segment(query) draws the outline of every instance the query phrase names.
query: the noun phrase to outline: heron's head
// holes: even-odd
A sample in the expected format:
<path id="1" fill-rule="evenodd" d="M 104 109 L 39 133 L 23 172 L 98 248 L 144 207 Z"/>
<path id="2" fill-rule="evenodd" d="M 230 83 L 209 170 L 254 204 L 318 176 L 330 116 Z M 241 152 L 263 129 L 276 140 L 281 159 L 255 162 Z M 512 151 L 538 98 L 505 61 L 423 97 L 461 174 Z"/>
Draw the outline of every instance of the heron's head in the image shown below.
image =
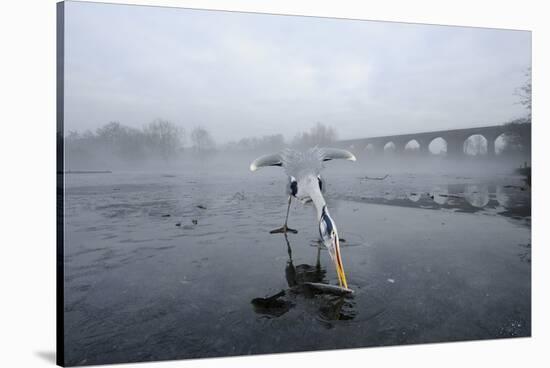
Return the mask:
<path id="1" fill-rule="evenodd" d="M 325 204 L 322 210 L 319 222 L 319 228 L 321 239 L 324 245 L 328 250 L 331 258 L 335 264 L 340 286 L 347 288 L 347 283 L 340 251 L 340 246 L 338 234 L 335 224 L 330 215 Z"/>

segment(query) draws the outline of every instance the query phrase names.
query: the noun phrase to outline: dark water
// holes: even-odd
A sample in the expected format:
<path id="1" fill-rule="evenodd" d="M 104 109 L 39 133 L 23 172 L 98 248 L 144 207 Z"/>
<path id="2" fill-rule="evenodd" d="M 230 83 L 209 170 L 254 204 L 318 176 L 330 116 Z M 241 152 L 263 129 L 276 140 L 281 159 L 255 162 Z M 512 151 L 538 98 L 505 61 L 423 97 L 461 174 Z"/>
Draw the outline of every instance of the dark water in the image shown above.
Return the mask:
<path id="1" fill-rule="evenodd" d="M 350 288 L 356 291 L 351 298 L 317 292 L 303 282 L 337 283 L 336 273 L 326 251 L 317 245 L 318 230 L 312 206 L 293 203 L 289 224 L 300 233 L 271 235 L 268 231 L 282 224 L 285 211 L 284 176 L 281 171 L 269 170 L 254 175 L 245 171 L 214 174 L 200 170 L 192 175 L 177 171 L 158 172 L 66 175 L 65 318 L 66 364 L 75 365 L 267 353 L 525 336 L 531 334 L 530 189 L 519 177 L 507 175 L 467 176 L 398 174 L 382 180 L 361 180 L 356 171 L 327 173 L 327 202 L 344 241 L 342 253 Z"/>

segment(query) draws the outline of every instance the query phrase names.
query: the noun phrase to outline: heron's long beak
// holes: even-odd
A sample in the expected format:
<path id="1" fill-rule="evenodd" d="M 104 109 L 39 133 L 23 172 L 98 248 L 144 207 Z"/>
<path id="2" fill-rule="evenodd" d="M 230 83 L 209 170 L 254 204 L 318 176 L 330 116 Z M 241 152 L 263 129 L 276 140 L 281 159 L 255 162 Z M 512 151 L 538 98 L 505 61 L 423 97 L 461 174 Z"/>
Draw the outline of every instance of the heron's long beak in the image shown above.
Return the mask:
<path id="1" fill-rule="evenodd" d="M 345 273 L 341 256 L 339 242 L 339 238 L 336 233 L 332 236 L 333 248 L 335 253 L 333 259 L 335 264 L 340 287 L 348 288 Z"/>

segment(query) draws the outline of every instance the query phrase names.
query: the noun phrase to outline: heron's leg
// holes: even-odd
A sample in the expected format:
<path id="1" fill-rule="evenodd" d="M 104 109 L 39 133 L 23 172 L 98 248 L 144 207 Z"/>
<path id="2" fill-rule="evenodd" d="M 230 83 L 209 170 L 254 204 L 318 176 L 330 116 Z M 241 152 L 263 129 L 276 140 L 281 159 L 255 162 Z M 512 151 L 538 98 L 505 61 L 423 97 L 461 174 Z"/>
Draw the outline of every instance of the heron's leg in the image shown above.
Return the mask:
<path id="1" fill-rule="evenodd" d="M 287 247 L 287 251 L 289 256 L 289 262 L 291 263 L 293 262 L 292 257 L 292 250 L 290 244 L 290 242 L 288 238 L 286 233 L 284 233 L 284 235 Z"/>
<path id="2" fill-rule="evenodd" d="M 280 228 L 270 231 L 271 234 L 282 233 L 287 234 L 285 233 L 290 232 L 296 234 L 298 233 L 298 231 L 294 229 L 288 228 L 287 224 L 288 222 L 289 213 L 291 202 L 291 200 L 292 196 L 289 196 L 287 209 L 285 221 L 284 225 Z"/>
<path id="3" fill-rule="evenodd" d="M 296 276 L 296 269 L 293 263 L 292 256 L 292 252 L 290 244 L 290 242 L 286 233 L 283 233 L 287 245 L 287 249 L 289 257 L 287 264 L 285 268 L 285 275 L 287 282 L 288 286 L 292 288 L 298 284 Z"/>
<path id="4" fill-rule="evenodd" d="M 321 248 L 319 247 L 318 246 L 317 251 L 316 264 L 316 268 L 320 270 L 321 269 L 320 258 L 320 252 Z"/>

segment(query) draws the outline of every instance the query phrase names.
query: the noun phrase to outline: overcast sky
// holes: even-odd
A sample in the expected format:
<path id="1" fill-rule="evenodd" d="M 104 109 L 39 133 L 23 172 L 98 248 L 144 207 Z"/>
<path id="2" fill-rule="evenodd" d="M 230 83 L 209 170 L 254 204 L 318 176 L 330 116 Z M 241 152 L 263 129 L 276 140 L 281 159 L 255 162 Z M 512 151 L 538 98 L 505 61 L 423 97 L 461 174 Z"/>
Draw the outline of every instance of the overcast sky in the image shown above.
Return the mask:
<path id="1" fill-rule="evenodd" d="M 526 114 L 513 91 L 525 82 L 524 72 L 531 64 L 531 33 L 524 31 L 498 30 L 305 17 L 281 16 L 120 5 L 68 2 L 66 10 L 65 99 L 65 130 L 94 130 L 111 120 L 139 128 L 157 118 L 170 120 L 190 131 L 196 126 L 208 128 L 219 143 L 244 137 L 283 133 L 287 139 L 319 122 L 334 126 L 342 139 L 497 124 Z"/>

